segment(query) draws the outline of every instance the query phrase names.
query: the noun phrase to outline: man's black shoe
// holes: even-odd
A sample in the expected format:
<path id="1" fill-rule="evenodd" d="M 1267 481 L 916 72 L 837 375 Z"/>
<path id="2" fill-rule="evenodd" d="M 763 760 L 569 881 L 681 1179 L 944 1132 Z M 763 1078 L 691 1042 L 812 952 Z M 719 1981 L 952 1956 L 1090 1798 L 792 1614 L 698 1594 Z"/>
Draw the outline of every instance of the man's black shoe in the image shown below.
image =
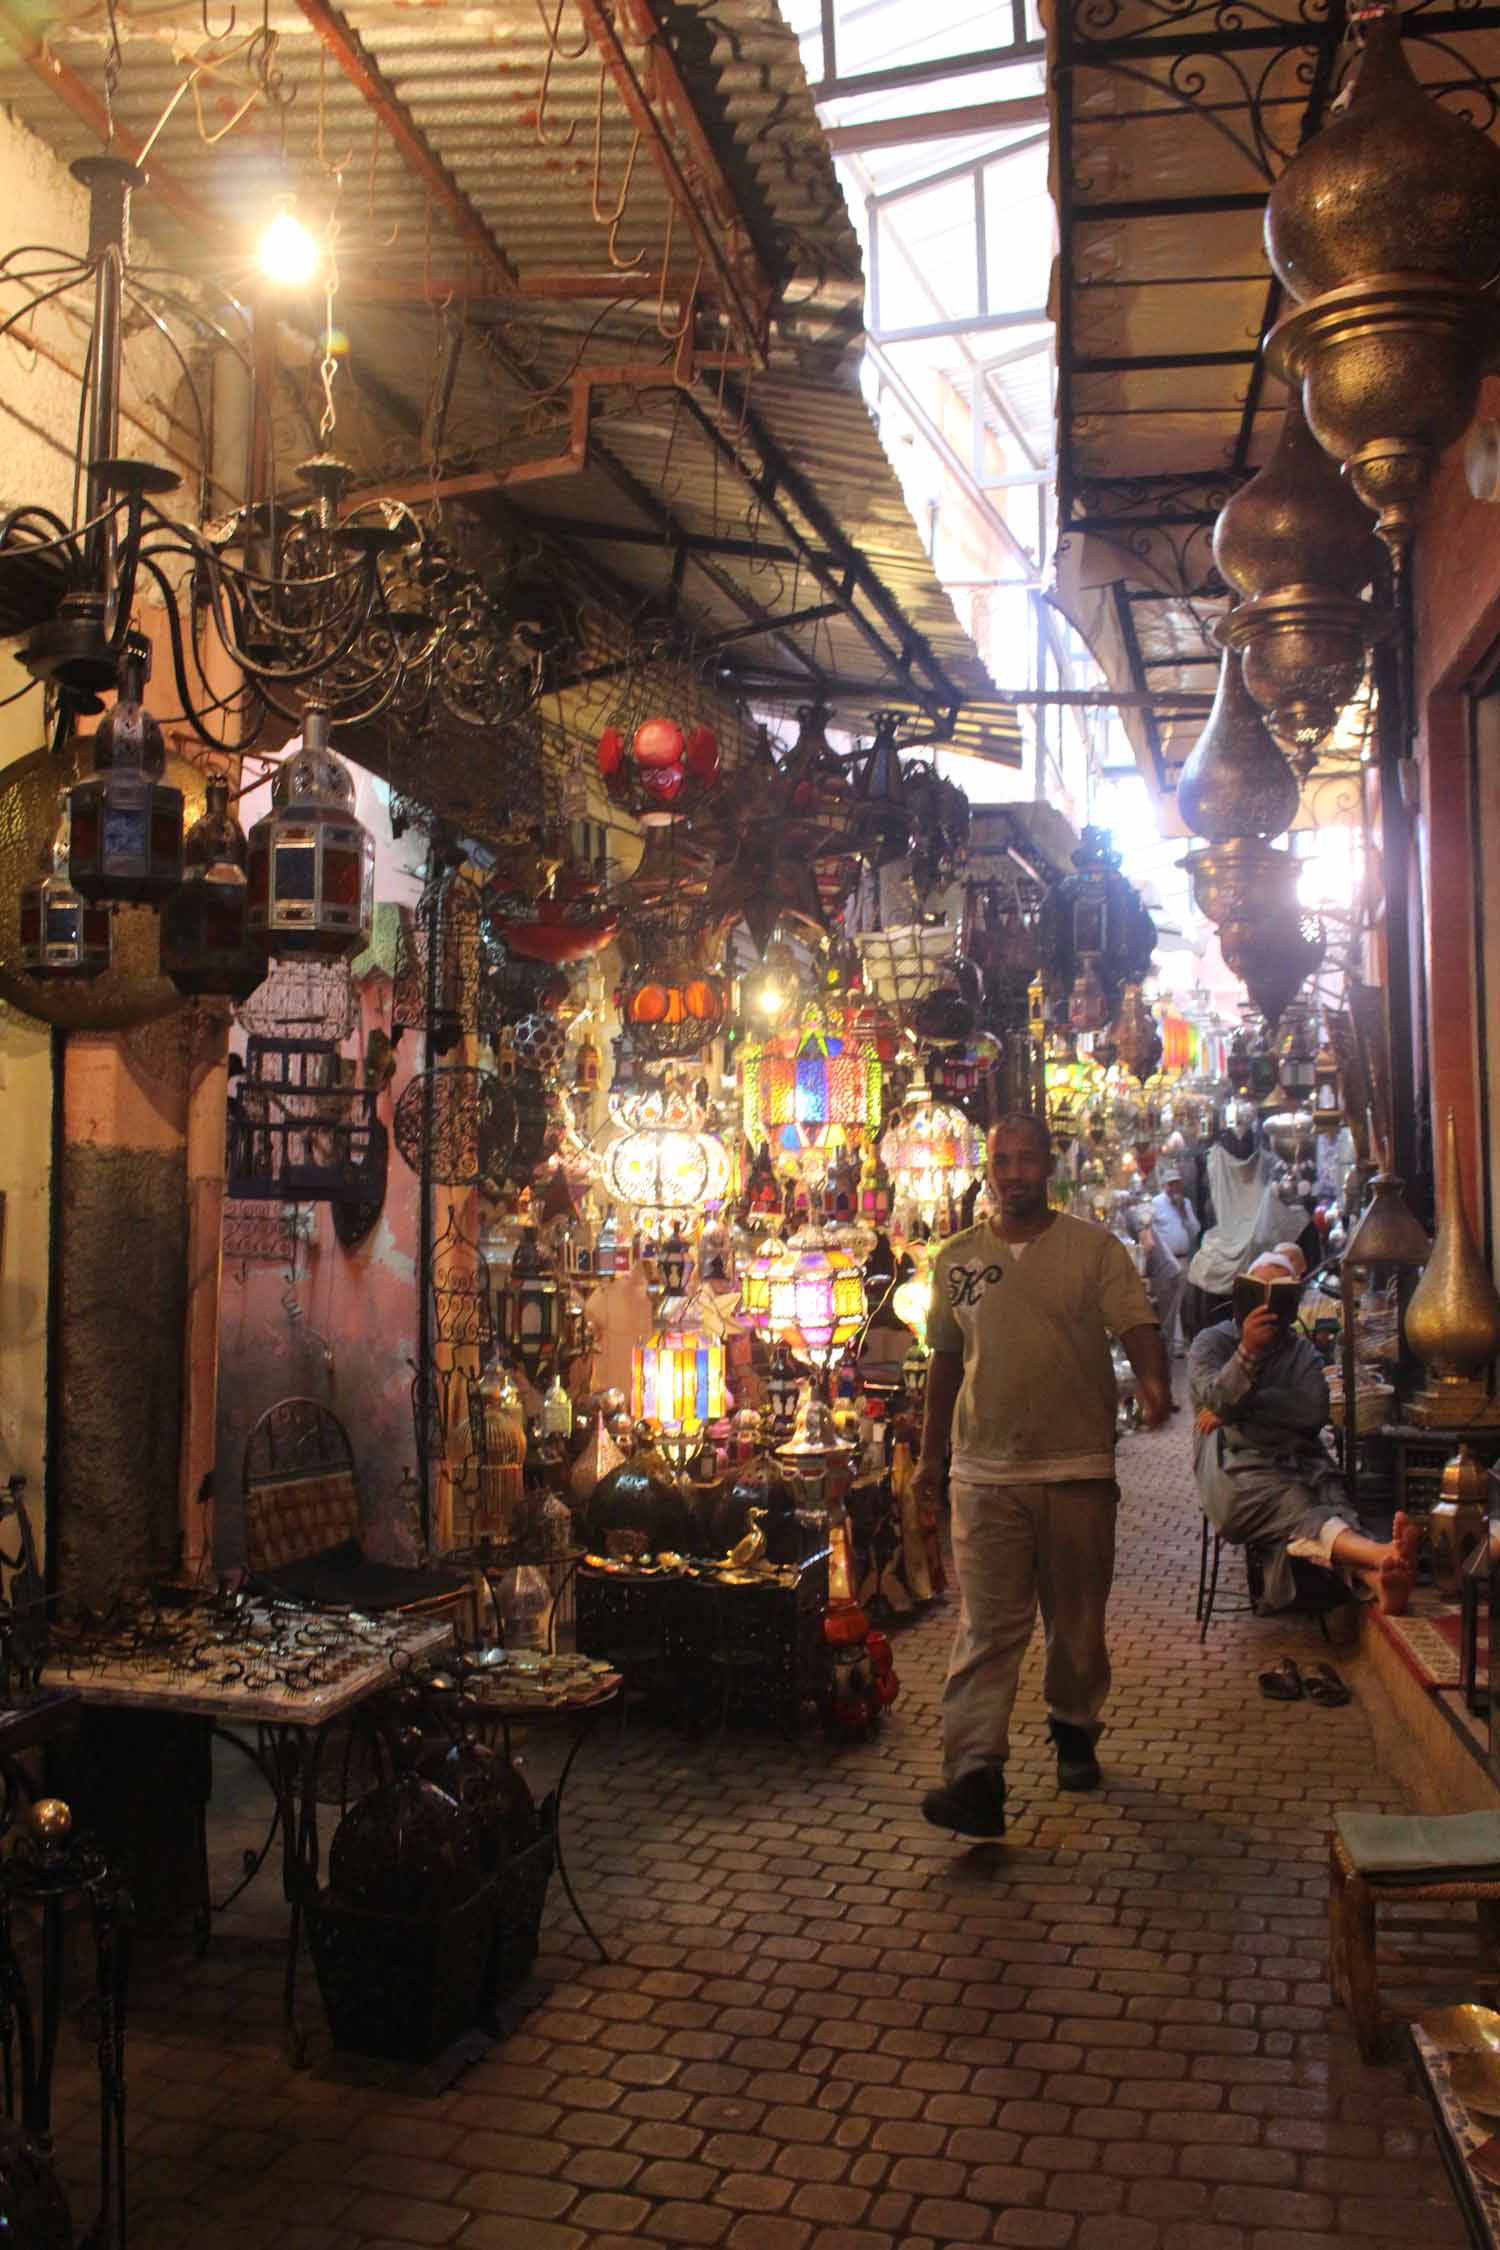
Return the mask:
<path id="1" fill-rule="evenodd" d="M 923 1817 L 934 1826 L 974 1838 L 995 1839 L 1005 1835 L 1005 1785 L 1002 1765 L 973 1768 L 956 1782 L 928 1791 L 922 1802 Z"/>
<path id="2" fill-rule="evenodd" d="M 1060 1789 L 1073 1792 L 1091 1791 L 1100 1785 L 1101 1775 L 1093 1740 L 1084 1729 L 1053 1719 L 1048 1727 L 1057 1751 L 1057 1780 Z"/>

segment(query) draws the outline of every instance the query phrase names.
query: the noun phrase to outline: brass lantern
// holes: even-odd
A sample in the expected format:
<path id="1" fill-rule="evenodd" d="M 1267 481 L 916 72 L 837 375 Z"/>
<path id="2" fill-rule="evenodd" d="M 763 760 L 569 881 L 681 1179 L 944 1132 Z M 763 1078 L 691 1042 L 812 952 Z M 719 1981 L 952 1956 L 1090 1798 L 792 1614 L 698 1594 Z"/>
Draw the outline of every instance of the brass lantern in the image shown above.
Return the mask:
<path id="1" fill-rule="evenodd" d="M 1254 1005 L 1268 1022 L 1275 1023 L 1302 985 L 1320 965 L 1325 944 L 1321 923 L 1304 911 L 1297 895 L 1301 867 L 1289 852 L 1278 850 L 1260 836 L 1229 837 L 1185 859 L 1197 906 L 1216 927 L 1226 965 L 1244 982 Z"/>
<path id="2" fill-rule="evenodd" d="M 247 999 L 269 973 L 266 953 L 250 937 L 248 926 L 248 886 L 245 873 L 246 839 L 230 807 L 228 780 L 216 773 L 206 781 L 206 810 L 187 835 L 184 846 L 184 881 L 162 909 L 161 960 L 164 971 L 184 996 L 226 995 L 237 1001 Z"/>
<path id="3" fill-rule="evenodd" d="M 1226 505 L 1214 526 L 1215 565 L 1240 598 L 1219 629 L 1224 644 L 1241 658 L 1246 686 L 1275 739 L 1295 763 L 1310 762 L 1361 685 L 1367 645 L 1389 628 L 1389 620 L 1359 597 L 1380 572 L 1379 548 L 1368 511 L 1307 427 L 1300 397 L 1293 393 L 1272 458 Z"/>
<path id="4" fill-rule="evenodd" d="M 347 767 L 330 747 L 330 715 L 325 708 L 307 710 L 302 744 L 279 768 L 273 788 L 273 807 L 252 829 L 248 844 L 249 926 L 269 952 L 277 956 L 308 954 L 329 960 L 352 956 L 368 944 L 373 918 L 374 847 L 372 837 L 354 813 L 354 785 Z"/>
<path id="5" fill-rule="evenodd" d="M 1215 700 L 1204 728 L 1178 779 L 1178 808 L 1191 831 L 1212 844 L 1247 837 L 1270 838 L 1289 828 L 1297 813 L 1300 791 L 1285 758 L 1271 738 L 1250 695 L 1237 656 L 1225 650 Z"/>
<path id="6" fill-rule="evenodd" d="M 39 873 L 20 890 L 18 964 L 29 975 L 40 980 L 61 979 L 86 980 L 102 974 L 111 964 L 112 918 L 108 907 L 87 902 L 72 885 L 68 870 L 70 821 L 67 792 L 59 792 L 59 823 L 52 841 L 43 849 Z"/>
<path id="7" fill-rule="evenodd" d="M 159 904 L 182 880 L 184 801 L 182 790 L 163 780 L 167 749 L 160 725 L 142 702 L 150 657 L 149 643 L 131 632 L 121 659 L 118 700 L 101 720 L 93 741 L 96 772 L 69 791 L 70 828 L 69 873 L 74 887 L 92 903 Z"/>
<path id="8" fill-rule="evenodd" d="M 1473 419 L 1480 381 L 1500 339 L 1500 309 L 1484 290 L 1500 266 L 1500 152 L 1467 120 L 1434 104 L 1417 84 L 1403 54 L 1399 16 L 1392 10 L 1371 15 L 1345 107 L 1291 161 L 1270 194 L 1265 225 L 1270 265 L 1301 308 L 1279 324 L 1268 341 L 1271 365 L 1302 388 L 1308 422 L 1319 443 L 1341 463 L 1398 562 L 1411 538 L 1436 459 Z"/>

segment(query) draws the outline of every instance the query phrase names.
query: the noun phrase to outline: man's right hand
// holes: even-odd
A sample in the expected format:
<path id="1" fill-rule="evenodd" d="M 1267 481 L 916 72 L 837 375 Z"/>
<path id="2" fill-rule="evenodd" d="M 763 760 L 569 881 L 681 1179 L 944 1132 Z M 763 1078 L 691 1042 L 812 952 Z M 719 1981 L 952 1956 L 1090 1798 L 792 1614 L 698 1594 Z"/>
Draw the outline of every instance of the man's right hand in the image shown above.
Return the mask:
<path id="1" fill-rule="evenodd" d="M 1241 1348 L 1248 1360 L 1259 1361 L 1270 1350 L 1279 1333 L 1277 1318 L 1269 1304 L 1256 1307 L 1246 1318 L 1241 1328 Z"/>
<path id="2" fill-rule="evenodd" d="M 912 1496 L 917 1505 L 936 1508 L 940 1500 L 942 1481 L 942 1464 L 918 1458 L 911 1483 Z"/>

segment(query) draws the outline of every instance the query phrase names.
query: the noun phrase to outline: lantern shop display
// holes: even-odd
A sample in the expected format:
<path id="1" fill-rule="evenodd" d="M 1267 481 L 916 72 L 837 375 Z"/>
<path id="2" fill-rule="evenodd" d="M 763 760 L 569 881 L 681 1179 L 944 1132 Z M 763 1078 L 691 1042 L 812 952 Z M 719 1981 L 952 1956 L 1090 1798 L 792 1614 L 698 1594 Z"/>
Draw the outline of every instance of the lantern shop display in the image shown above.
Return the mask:
<path id="1" fill-rule="evenodd" d="M 764 1311 L 748 1316 L 774 1343 L 784 1343 L 796 1358 L 826 1369 L 857 1338 L 865 1320 L 866 1302 L 863 1272 L 854 1255 L 816 1228 L 801 1229 L 788 1244 L 777 1245 L 766 1272 Z"/>
<path id="2" fill-rule="evenodd" d="M 166 746 L 161 727 L 141 701 L 149 666 L 149 644 L 134 633 L 128 635 L 121 665 L 117 701 L 103 717 L 94 737 L 95 773 L 69 790 L 70 833 L 69 874 L 75 889 L 91 903 L 161 904 L 182 882 L 184 801 L 182 790 L 165 781 Z"/>
<path id="3" fill-rule="evenodd" d="M 43 849 L 37 875 L 21 889 L 19 901 L 19 964 L 29 975 L 40 980 L 61 979 L 84 981 L 100 975 L 111 966 L 112 920 L 108 906 L 89 904 L 74 887 L 68 874 L 70 817 L 67 792 L 59 793 L 59 822 L 51 841 Z"/>
<path id="4" fill-rule="evenodd" d="M 315 707 L 307 712 L 302 745 L 280 765 L 273 787 L 273 809 L 251 828 L 247 854 L 250 930 L 273 955 L 308 954 L 331 959 L 354 955 L 368 943 L 373 921 L 374 841 L 354 812 L 354 783 L 347 767 L 329 746 L 329 713 Z"/>
<path id="5" fill-rule="evenodd" d="M 959 1200 L 983 1170 L 983 1142 L 976 1128 L 959 1108 L 919 1097 L 889 1128 L 880 1143 L 880 1158 L 891 1177 L 898 1212 L 907 1212 L 932 1225 L 941 1209 Z"/>

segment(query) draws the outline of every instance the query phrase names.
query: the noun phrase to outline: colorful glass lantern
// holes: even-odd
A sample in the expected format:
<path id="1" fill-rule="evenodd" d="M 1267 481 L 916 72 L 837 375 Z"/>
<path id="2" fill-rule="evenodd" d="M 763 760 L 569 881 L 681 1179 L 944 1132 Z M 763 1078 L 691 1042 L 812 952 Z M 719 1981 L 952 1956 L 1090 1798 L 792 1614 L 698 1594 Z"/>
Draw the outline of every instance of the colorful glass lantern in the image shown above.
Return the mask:
<path id="1" fill-rule="evenodd" d="M 819 1014 L 805 1025 L 802 1035 L 788 1052 L 781 1041 L 747 1052 L 743 1064 L 744 1130 L 753 1142 L 767 1134 L 784 1149 L 803 1146 L 823 1128 L 837 1126 L 849 1133 L 871 1134 L 878 1129 L 882 1112 L 883 1068 L 873 1040 L 844 1035 Z"/>
<path id="2" fill-rule="evenodd" d="M 719 780 L 721 757 L 717 738 L 711 728 L 699 726 L 686 731 L 668 717 L 648 717 L 628 739 L 618 727 L 607 727 L 598 739 L 597 758 L 601 778 L 612 800 L 640 816 L 675 819 L 696 808 L 702 797 Z"/>
<path id="3" fill-rule="evenodd" d="M 248 841 L 249 926 L 272 955 L 309 954 L 332 960 L 356 954 L 369 942 L 373 919 L 374 841 L 354 813 L 354 784 L 347 767 L 329 746 L 329 712 L 316 707 L 307 710 L 302 746 L 281 764 L 273 787 L 273 809 L 254 825 Z"/>
<path id="4" fill-rule="evenodd" d="M 931 1304 L 931 1274 L 922 1269 L 900 1283 L 892 1293 L 891 1308 L 897 1319 L 912 1331 L 919 1346 L 925 1346 L 927 1325 Z"/>
<path id="5" fill-rule="evenodd" d="M 864 1276 L 855 1257 L 816 1229 L 799 1230 L 770 1271 L 766 1330 L 775 1341 L 784 1341 L 795 1356 L 827 1368 L 859 1334 L 866 1312 Z"/>
<path id="6" fill-rule="evenodd" d="M 768 1332 L 770 1315 L 770 1289 L 772 1273 L 785 1254 L 786 1246 L 780 1239 L 772 1238 L 763 1243 L 743 1273 L 740 1284 L 738 1316 L 742 1324 L 763 1333 Z"/>
<path id="7" fill-rule="evenodd" d="M 41 855 L 39 873 L 21 889 L 19 900 L 19 959 L 21 967 L 37 980 L 88 980 L 101 974 L 111 966 L 112 920 L 108 907 L 88 903 L 73 886 L 68 875 L 70 818 L 67 792 L 59 792 L 59 826 Z"/>
<path id="8" fill-rule="evenodd" d="M 248 886 L 245 871 L 246 839 L 229 805 L 229 786 L 225 776 L 214 774 L 206 782 L 206 810 L 184 840 L 184 882 L 167 901 L 162 914 L 161 967 L 185 996 L 226 995 L 237 1001 L 247 998 L 264 980 L 269 970 L 264 950 L 252 942 L 248 929 Z"/>
<path id="9" fill-rule="evenodd" d="M 163 780 L 167 747 L 159 724 L 141 701 L 150 661 L 149 643 L 135 633 L 129 634 L 121 661 L 117 701 L 102 719 L 94 737 L 95 773 L 69 790 L 70 823 L 69 874 L 74 887 L 88 902 L 162 903 L 183 880 L 183 791 Z"/>
<path id="10" fill-rule="evenodd" d="M 727 1414 L 726 1353 L 723 1342 L 705 1332 L 685 1326 L 661 1329 L 633 1351 L 631 1405 L 636 1419 L 645 1419 L 668 1438 L 694 1438 Z"/>
<path id="11" fill-rule="evenodd" d="M 687 1211 L 722 1202 L 730 1183 L 732 1167 L 728 1150 L 717 1134 L 701 1129 L 701 1113 L 680 1095 L 654 1092 L 622 1102 L 616 1114 L 626 1129 L 603 1152 L 601 1170 L 605 1187 L 614 1200 L 638 1210 Z"/>
<path id="12" fill-rule="evenodd" d="M 909 1204 L 931 1225 L 940 1207 L 950 1199 L 960 1199 L 983 1168 L 983 1144 L 975 1127 L 961 1110 L 929 1100 L 919 1100 L 888 1129 L 880 1144 L 880 1156 L 891 1175 L 898 1201 Z"/>

